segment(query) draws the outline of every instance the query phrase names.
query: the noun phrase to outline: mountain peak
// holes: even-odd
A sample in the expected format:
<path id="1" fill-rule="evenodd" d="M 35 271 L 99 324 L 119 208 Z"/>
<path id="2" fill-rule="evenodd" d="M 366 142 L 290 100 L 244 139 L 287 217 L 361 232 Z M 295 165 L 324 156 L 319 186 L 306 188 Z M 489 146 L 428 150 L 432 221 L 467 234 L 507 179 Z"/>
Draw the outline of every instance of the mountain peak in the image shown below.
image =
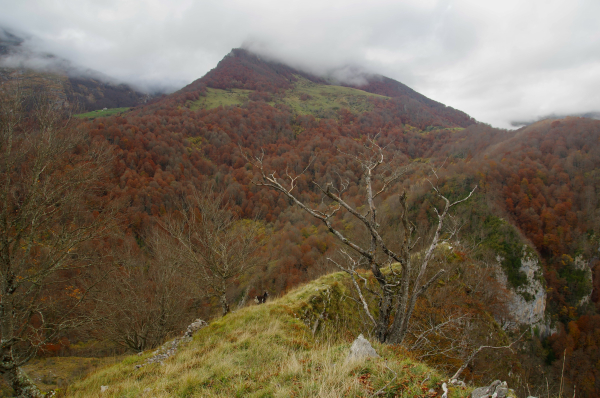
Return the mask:
<path id="1" fill-rule="evenodd" d="M 271 92 L 275 93 L 287 90 L 297 79 L 296 75 L 316 83 L 328 84 L 324 79 L 295 69 L 280 62 L 267 60 L 254 53 L 242 48 L 234 48 L 219 62 L 217 66 L 200 79 L 185 87 L 182 91 L 195 91 L 202 85 L 212 88 L 223 89 L 244 89 Z"/>
<path id="2" fill-rule="evenodd" d="M 388 106 L 403 114 L 415 125 L 461 126 L 465 127 L 476 122 L 469 115 L 428 98 L 403 84 L 387 77 L 367 73 L 362 70 L 346 66 L 339 69 L 340 73 L 333 73 L 327 76 L 318 76 L 295 68 L 280 61 L 265 57 L 243 48 L 234 48 L 210 71 L 206 75 L 187 86 L 170 98 L 177 98 L 176 103 L 195 100 L 199 102 L 199 96 L 203 96 L 205 100 L 190 106 L 195 107 L 241 104 L 246 100 L 265 100 L 286 103 L 294 108 L 300 107 L 318 117 L 334 117 L 331 112 L 337 113 L 341 108 L 347 108 L 351 112 L 361 113 L 373 107 L 378 96 L 382 106 L 389 100 Z M 217 93 L 213 91 L 210 96 L 222 96 L 232 95 L 236 96 L 224 102 L 222 98 L 211 100 L 206 100 L 206 88 L 220 90 L 250 90 L 256 93 Z M 360 96 L 359 102 L 370 103 L 365 107 L 352 107 L 346 98 Z M 335 91 L 334 87 L 356 89 L 353 93 L 342 90 Z M 315 86 L 310 93 L 306 92 L 307 84 Z M 366 93 L 378 95 L 370 99 L 365 98 Z M 351 75 L 361 79 L 347 79 Z M 324 90 L 317 89 L 320 84 Z M 313 101 L 305 102 L 311 97 Z"/>

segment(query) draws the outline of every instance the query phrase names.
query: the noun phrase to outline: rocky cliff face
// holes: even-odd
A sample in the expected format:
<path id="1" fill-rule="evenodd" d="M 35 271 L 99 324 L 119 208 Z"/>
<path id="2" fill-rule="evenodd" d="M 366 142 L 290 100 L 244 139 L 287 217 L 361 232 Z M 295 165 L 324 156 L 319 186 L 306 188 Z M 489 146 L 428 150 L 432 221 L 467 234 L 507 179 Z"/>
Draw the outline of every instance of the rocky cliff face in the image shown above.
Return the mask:
<path id="1" fill-rule="evenodd" d="M 578 270 L 585 272 L 585 277 L 590 288 L 588 294 L 584 295 L 581 299 L 578 304 L 580 306 L 584 305 L 590 302 L 592 291 L 591 286 L 593 286 L 593 275 L 592 270 L 590 267 L 590 261 L 585 260 L 581 254 L 574 259 L 573 263 L 573 267 Z"/>
<path id="2" fill-rule="evenodd" d="M 509 322 L 502 322 L 507 329 L 526 325 L 537 329 L 541 337 L 548 336 L 556 331 L 550 324 L 545 314 L 547 299 L 545 284 L 539 259 L 533 249 L 524 244 L 522 253 L 520 271 L 526 275 L 527 283 L 515 288 L 511 286 L 501 265 L 504 260 L 501 256 L 497 256 L 497 271 L 496 276 L 506 289 L 508 293 L 508 308 L 511 318 Z M 570 266 L 577 270 L 584 271 L 589 290 L 575 305 L 581 306 L 586 304 L 590 301 L 591 293 L 591 287 L 593 283 L 590 262 L 579 255 L 572 262 Z"/>
<path id="3" fill-rule="evenodd" d="M 547 334 L 550 326 L 546 324 L 545 316 L 546 302 L 547 297 L 539 259 L 532 249 L 524 244 L 520 270 L 527 276 L 527 283 L 515 289 L 511 287 L 508 283 L 506 275 L 500 265 L 503 259 L 498 255 L 498 270 L 497 277 L 502 284 L 507 288 L 509 299 L 508 303 L 509 311 L 513 319 L 507 326 L 514 327 L 525 325 L 538 328 L 541 334 Z"/>

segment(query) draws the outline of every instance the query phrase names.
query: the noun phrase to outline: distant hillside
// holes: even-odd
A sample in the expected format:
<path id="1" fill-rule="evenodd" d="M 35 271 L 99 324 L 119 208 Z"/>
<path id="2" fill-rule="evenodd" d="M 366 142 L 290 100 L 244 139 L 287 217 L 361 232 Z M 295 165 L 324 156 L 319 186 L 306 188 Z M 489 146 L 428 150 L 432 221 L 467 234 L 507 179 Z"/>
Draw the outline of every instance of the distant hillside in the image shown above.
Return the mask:
<path id="1" fill-rule="evenodd" d="M 50 87 L 59 98 L 77 106 L 83 111 L 90 111 L 107 108 L 133 107 L 146 102 L 152 97 L 145 93 L 140 92 L 125 84 L 116 83 L 113 79 L 96 71 L 80 67 L 67 60 L 60 58 L 48 53 L 42 53 L 34 51 L 25 46 L 26 40 L 0 27 L 0 81 L 19 81 L 26 86 L 41 84 Z"/>
<path id="2" fill-rule="evenodd" d="M 527 126 L 535 123 L 541 121 L 546 120 L 563 119 L 569 117 L 580 117 L 593 119 L 600 120 L 600 112 L 582 112 L 584 113 L 566 114 L 552 114 L 539 117 L 534 120 L 514 120 L 510 122 L 513 127 L 518 127 Z"/>
<path id="3" fill-rule="evenodd" d="M 428 98 L 399 82 L 381 75 L 368 76 L 368 83 L 366 84 L 352 87 L 372 93 L 400 99 L 403 103 L 408 104 L 412 101 L 416 101 L 434 110 L 438 114 L 446 118 L 451 120 L 459 126 L 464 127 L 472 124 L 476 121 L 465 113 Z"/>

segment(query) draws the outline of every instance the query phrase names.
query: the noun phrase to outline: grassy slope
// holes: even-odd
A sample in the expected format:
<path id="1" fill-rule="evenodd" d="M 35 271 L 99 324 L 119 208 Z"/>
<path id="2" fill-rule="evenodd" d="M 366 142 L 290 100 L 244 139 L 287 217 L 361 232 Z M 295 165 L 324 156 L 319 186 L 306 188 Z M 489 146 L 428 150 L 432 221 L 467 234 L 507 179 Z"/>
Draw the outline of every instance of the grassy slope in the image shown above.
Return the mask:
<path id="1" fill-rule="evenodd" d="M 373 344 L 381 358 L 345 364 L 345 359 L 351 343 L 360 327 L 353 302 L 346 295 L 347 289 L 343 282 L 344 274 L 336 273 L 321 278 L 264 305 L 254 305 L 244 308 L 215 321 L 195 334 L 193 341 L 182 345 L 176 355 L 168 359 L 164 365 L 152 364 L 136 370 L 134 365 L 143 363 L 152 353 L 129 357 L 119 364 L 102 369 L 70 387 L 66 396 L 71 397 L 296 397 L 365 397 L 383 388 L 383 397 L 426 397 L 429 388 L 439 389 L 443 376 L 434 370 L 409 358 L 398 348 Z M 327 320 L 319 323 L 314 337 L 312 331 L 316 320 L 322 312 Z M 454 390 L 451 397 L 468 396 L 467 390 Z M 101 385 L 109 385 L 108 391 L 100 395 Z"/>
<path id="2" fill-rule="evenodd" d="M 112 108 L 105 110 L 99 110 L 78 114 L 74 115 L 74 117 L 81 118 L 88 118 L 93 119 L 99 117 L 104 117 L 119 114 L 127 111 L 131 108 L 125 107 L 121 107 L 123 108 Z"/>
<path id="3" fill-rule="evenodd" d="M 190 109 L 194 110 L 201 109 L 210 109 L 222 106 L 240 105 L 248 100 L 248 96 L 253 90 L 233 89 L 226 90 L 211 88 L 206 88 L 206 96 L 202 97 L 199 100 L 191 102 Z"/>
<path id="4" fill-rule="evenodd" d="M 61 390 L 69 384 L 79 380 L 84 376 L 108 365 L 112 365 L 120 362 L 123 357 L 85 357 L 68 356 L 64 357 L 37 358 L 30 361 L 22 368 L 33 380 L 42 392 L 47 392 L 58 389 Z M 5 380 L 0 377 L 0 397 L 4 398 L 13 397 L 14 393 Z"/>
<path id="5" fill-rule="evenodd" d="M 24 368 L 25 372 L 34 380 L 39 388 L 43 391 L 47 391 L 58 388 L 62 388 L 75 380 L 79 380 L 83 376 L 109 364 L 111 365 L 121 361 L 119 357 L 105 357 L 101 358 L 83 357 L 52 357 L 50 358 L 41 358 L 30 361 Z"/>
<path id="6" fill-rule="evenodd" d="M 368 93 L 364 91 L 352 88 L 332 85 L 327 85 L 317 84 L 303 78 L 299 78 L 292 89 L 287 91 L 283 102 L 290 106 L 296 112 L 302 114 L 312 114 L 316 116 L 323 117 L 329 113 L 336 112 L 342 108 L 346 108 L 354 113 L 361 113 L 373 110 L 373 104 L 368 100 L 371 98 L 377 98 L 384 99 L 389 98 L 380 95 Z M 305 100 L 300 99 L 303 93 L 311 97 Z"/>
<path id="7" fill-rule="evenodd" d="M 332 85 L 317 84 L 298 76 L 297 80 L 292 89 L 288 90 L 283 98 L 277 98 L 269 104 L 283 103 L 291 107 L 294 112 L 301 114 L 312 114 L 318 117 L 336 117 L 339 110 L 345 108 L 354 113 L 362 113 L 373 109 L 373 105 L 369 99 L 374 98 L 386 99 L 387 97 L 352 88 Z M 226 90 L 207 88 L 206 96 L 190 103 L 190 109 L 210 109 L 220 106 L 240 105 L 247 101 L 251 90 L 234 89 Z"/>

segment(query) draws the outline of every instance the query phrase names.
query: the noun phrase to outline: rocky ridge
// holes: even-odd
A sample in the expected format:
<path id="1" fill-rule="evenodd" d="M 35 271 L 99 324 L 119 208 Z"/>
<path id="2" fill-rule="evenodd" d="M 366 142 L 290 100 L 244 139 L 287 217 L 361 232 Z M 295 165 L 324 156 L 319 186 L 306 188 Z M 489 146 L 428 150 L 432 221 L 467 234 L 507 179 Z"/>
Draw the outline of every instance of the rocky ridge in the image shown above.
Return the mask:
<path id="1" fill-rule="evenodd" d="M 189 325 L 184 335 L 181 337 L 176 338 L 164 344 L 160 348 L 153 352 L 153 356 L 147 359 L 145 363 L 136 365 L 135 368 L 138 369 L 148 364 L 156 363 L 163 364 L 165 360 L 172 356 L 176 353 L 180 343 L 190 341 L 195 332 L 208 325 L 208 323 L 201 319 L 197 319 Z M 137 355 L 141 355 L 144 353 L 140 353 Z"/>

